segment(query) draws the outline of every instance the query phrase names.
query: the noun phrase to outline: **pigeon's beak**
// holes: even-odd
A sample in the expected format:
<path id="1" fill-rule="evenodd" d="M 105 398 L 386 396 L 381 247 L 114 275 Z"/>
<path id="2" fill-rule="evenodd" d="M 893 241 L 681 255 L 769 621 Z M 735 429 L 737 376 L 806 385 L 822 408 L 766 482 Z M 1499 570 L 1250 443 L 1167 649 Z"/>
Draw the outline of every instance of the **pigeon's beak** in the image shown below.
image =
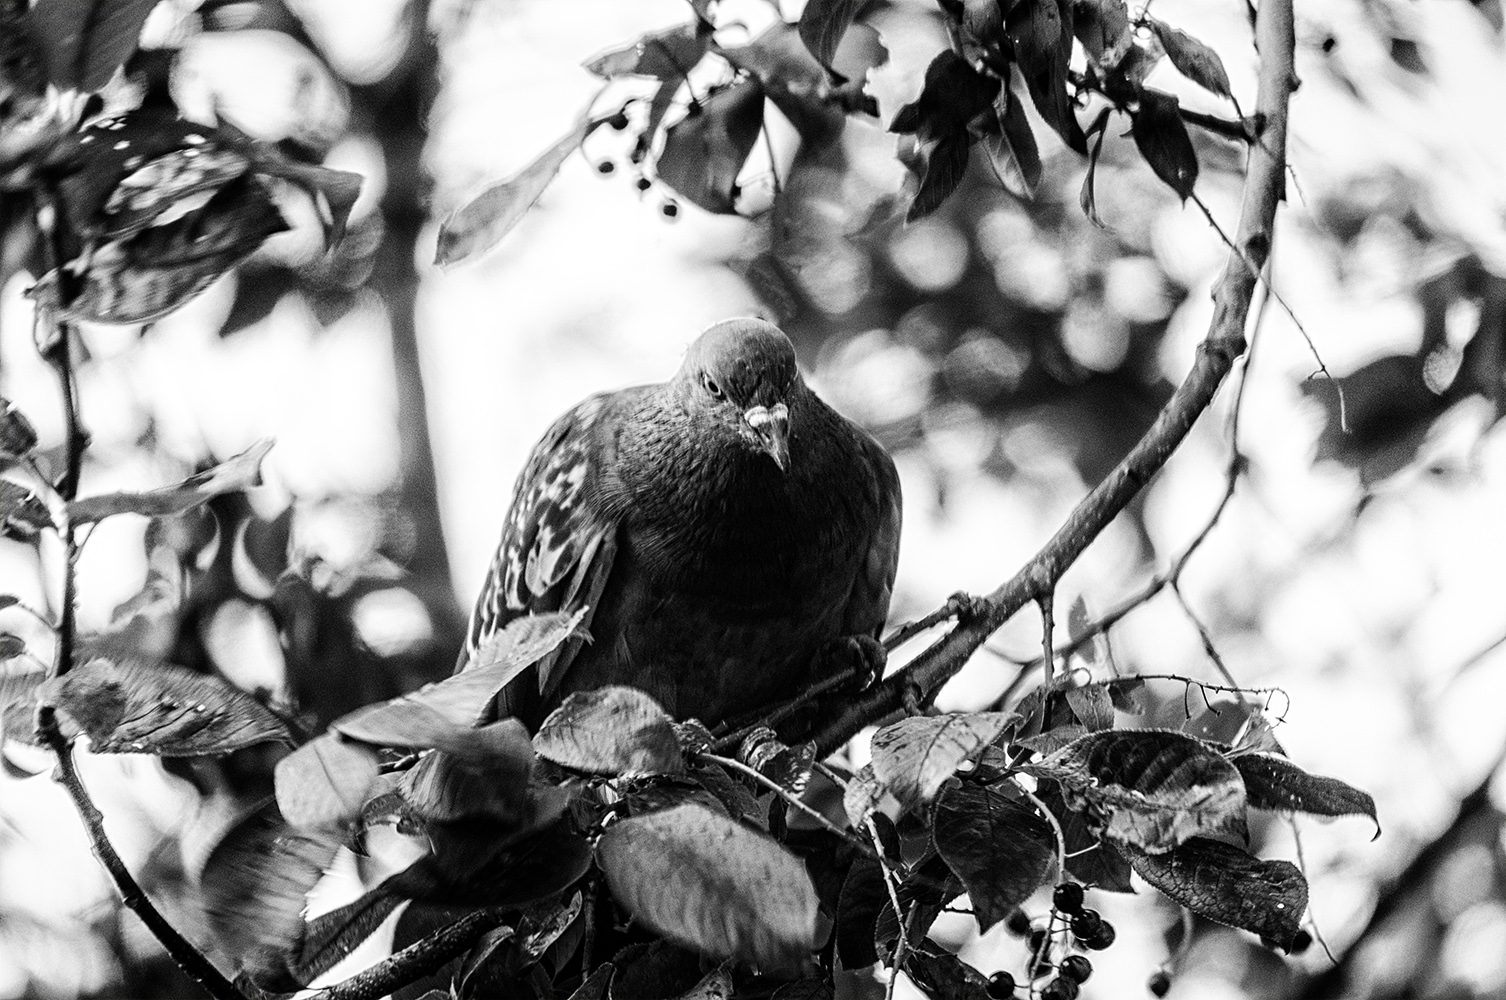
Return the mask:
<path id="1" fill-rule="evenodd" d="M 782 472 L 787 471 L 789 466 L 788 407 L 780 402 L 771 407 L 755 406 L 745 412 L 744 420 L 757 436 L 762 449 L 774 462 Z"/>

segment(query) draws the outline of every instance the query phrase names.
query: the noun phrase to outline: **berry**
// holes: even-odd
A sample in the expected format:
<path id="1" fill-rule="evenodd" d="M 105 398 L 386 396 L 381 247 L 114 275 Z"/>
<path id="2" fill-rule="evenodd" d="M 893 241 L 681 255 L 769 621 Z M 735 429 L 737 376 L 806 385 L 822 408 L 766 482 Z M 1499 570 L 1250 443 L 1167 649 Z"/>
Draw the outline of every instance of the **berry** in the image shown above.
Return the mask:
<path id="1" fill-rule="evenodd" d="M 1064 977 L 1058 977 L 1049 982 L 1042 990 L 1040 995 L 1043 1000 L 1076 1000 L 1080 991 L 1079 983 Z"/>
<path id="2" fill-rule="evenodd" d="M 1111 946 L 1116 938 L 1116 930 L 1109 922 L 1101 922 L 1096 931 L 1091 935 L 1079 938 L 1080 943 L 1085 947 L 1091 950 L 1104 950 Z"/>
<path id="3" fill-rule="evenodd" d="M 1006 917 L 1005 924 L 1008 931 L 1017 936 L 1023 937 L 1030 933 L 1030 920 L 1028 916 L 1023 910 L 1016 908 Z"/>
<path id="4" fill-rule="evenodd" d="M 639 191 L 644 192 L 648 191 L 652 186 L 653 182 L 649 178 L 640 176 L 636 181 L 635 185 Z"/>
<path id="5" fill-rule="evenodd" d="M 1057 910 L 1065 914 L 1074 914 L 1082 910 L 1084 898 L 1084 893 L 1081 885 L 1073 882 L 1064 882 L 1056 886 L 1053 895 L 1053 904 Z"/>
<path id="6" fill-rule="evenodd" d="M 609 160 L 602 160 L 596 164 L 596 171 L 603 176 L 611 175 L 616 169 L 615 164 Z"/>
<path id="7" fill-rule="evenodd" d="M 629 120 L 627 115 L 624 111 L 620 111 L 608 118 L 608 123 L 610 127 L 617 131 L 623 131 L 629 126 Z"/>
<path id="8" fill-rule="evenodd" d="M 1289 954 L 1300 954 L 1305 951 L 1312 943 L 1313 939 L 1311 934 L 1306 929 L 1299 929 L 1294 936 L 1288 950 Z"/>
<path id="9" fill-rule="evenodd" d="M 669 220 L 674 220 L 679 214 L 679 205 L 671 200 L 661 205 L 660 210 L 663 217 Z"/>
<path id="10" fill-rule="evenodd" d="M 1103 923 L 1101 916 L 1098 911 L 1090 908 L 1085 908 L 1072 916 L 1071 923 L 1072 934 L 1081 939 L 1085 939 L 1094 935 Z"/>
<path id="11" fill-rule="evenodd" d="M 999 971 L 990 976 L 986 989 L 988 996 L 994 1000 L 1008 1000 L 1014 996 L 1016 984 L 1012 975 L 1006 971 Z"/>
<path id="12" fill-rule="evenodd" d="M 1073 955 L 1060 962 L 1060 975 L 1064 978 L 1069 979 L 1079 984 L 1083 983 L 1091 976 L 1093 969 L 1091 961 L 1087 957 L 1080 955 Z"/>
<path id="13" fill-rule="evenodd" d="M 1163 997 L 1168 993 L 1171 985 L 1171 979 L 1165 971 L 1156 971 L 1147 982 L 1147 988 L 1151 994 L 1158 998 Z"/>

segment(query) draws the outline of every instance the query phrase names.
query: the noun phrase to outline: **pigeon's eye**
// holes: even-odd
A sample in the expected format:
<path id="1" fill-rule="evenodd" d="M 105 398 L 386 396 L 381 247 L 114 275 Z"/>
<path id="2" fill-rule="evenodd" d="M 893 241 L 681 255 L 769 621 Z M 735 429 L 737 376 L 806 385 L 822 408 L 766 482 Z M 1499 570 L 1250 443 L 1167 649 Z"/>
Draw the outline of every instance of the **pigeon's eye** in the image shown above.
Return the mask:
<path id="1" fill-rule="evenodd" d="M 705 389 L 713 398 L 718 399 L 723 398 L 723 393 L 720 385 L 708 375 L 703 375 L 703 384 Z"/>

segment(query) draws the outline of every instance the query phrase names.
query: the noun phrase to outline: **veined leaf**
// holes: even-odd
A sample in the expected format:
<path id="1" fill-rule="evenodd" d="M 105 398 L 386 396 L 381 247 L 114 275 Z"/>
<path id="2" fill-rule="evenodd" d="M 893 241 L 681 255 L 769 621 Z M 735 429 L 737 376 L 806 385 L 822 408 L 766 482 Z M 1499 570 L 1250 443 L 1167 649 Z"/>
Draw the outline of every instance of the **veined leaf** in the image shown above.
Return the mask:
<path id="1" fill-rule="evenodd" d="M 981 712 L 906 718 L 877 732 L 872 739 L 872 764 L 874 776 L 908 809 L 916 808 L 931 801 L 946 780 L 952 776 L 960 764 L 979 752 L 1001 734 L 1017 717 L 1013 713 Z"/>
<path id="2" fill-rule="evenodd" d="M 1236 755 L 1231 760 L 1243 778 L 1250 806 L 1261 809 L 1303 813 L 1331 817 L 1350 815 L 1365 815 L 1376 824 L 1376 837 L 1381 832 L 1373 797 L 1337 779 L 1309 774 L 1281 756 L 1259 752 Z"/>
<path id="3" fill-rule="evenodd" d="M 937 803 L 933 831 L 936 849 L 966 888 L 981 932 L 987 932 L 1050 878 L 1055 865 L 1057 848 L 1052 827 L 1038 812 L 994 788 L 964 783 L 944 791 Z"/>
<path id="4" fill-rule="evenodd" d="M 1299 869 L 1286 861 L 1262 861 L 1226 843 L 1195 837 L 1172 851 L 1155 855 L 1129 849 L 1130 863 L 1145 880 L 1176 902 L 1213 921 L 1253 932 L 1287 948 L 1298 930 L 1307 905 L 1308 887 Z"/>
<path id="5" fill-rule="evenodd" d="M 670 716 L 650 696 L 635 688 L 612 686 L 573 694 L 542 723 L 532 745 L 539 756 L 575 770 L 614 775 L 683 773 L 684 763 Z"/>
<path id="6" fill-rule="evenodd" d="M 245 451 L 214 467 L 192 476 L 176 485 L 142 493 L 112 493 L 75 500 L 68 504 L 69 519 L 75 525 L 93 522 L 121 513 L 134 513 L 152 517 L 168 516 L 182 512 L 205 503 L 217 495 L 245 490 L 261 483 L 260 465 L 274 442 L 269 438 L 258 441 Z"/>

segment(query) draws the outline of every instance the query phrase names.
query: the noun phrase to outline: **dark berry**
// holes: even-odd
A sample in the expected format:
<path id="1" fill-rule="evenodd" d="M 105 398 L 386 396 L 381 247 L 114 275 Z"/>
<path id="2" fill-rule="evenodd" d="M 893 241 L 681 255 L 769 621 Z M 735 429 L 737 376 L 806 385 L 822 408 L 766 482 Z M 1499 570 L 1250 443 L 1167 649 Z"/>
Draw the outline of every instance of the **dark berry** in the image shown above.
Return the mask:
<path id="1" fill-rule="evenodd" d="M 1030 931 L 1028 939 L 1028 943 L 1029 949 L 1032 955 L 1040 952 L 1047 937 L 1047 931 L 1041 927 Z"/>
<path id="2" fill-rule="evenodd" d="M 1042 1000 L 1076 1000 L 1080 991 L 1079 983 L 1064 977 L 1058 977 L 1047 984 L 1040 993 Z"/>
<path id="3" fill-rule="evenodd" d="M 988 996 L 994 1000 L 1008 1000 L 1015 995 L 1015 982 L 1013 976 L 1008 971 L 999 971 L 990 976 L 986 989 Z"/>
<path id="4" fill-rule="evenodd" d="M 1026 936 L 1030 931 L 1030 918 L 1023 910 L 1016 908 L 1006 917 L 1005 926 L 1010 933 L 1021 937 Z"/>
<path id="5" fill-rule="evenodd" d="M 1064 882 L 1055 887 L 1053 898 L 1053 904 L 1058 911 L 1065 914 L 1075 914 L 1082 909 L 1084 898 L 1084 893 L 1081 885 L 1073 882 Z"/>
<path id="6" fill-rule="evenodd" d="M 1109 922 L 1102 922 L 1093 934 L 1085 937 L 1079 937 L 1080 944 L 1091 950 L 1104 950 L 1111 946 L 1116 938 L 1116 930 Z"/>
<path id="7" fill-rule="evenodd" d="M 1102 925 L 1103 921 L 1098 911 L 1090 908 L 1086 908 L 1073 915 L 1071 921 L 1071 929 L 1073 934 L 1079 938 L 1086 938 L 1092 936 Z"/>
<path id="8" fill-rule="evenodd" d="M 1156 971 L 1147 982 L 1147 990 L 1156 997 L 1164 997 L 1169 991 L 1171 984 L 1171 979 L 1165 971 Z"/>
<path id="9" fill-rule="evenodd" d="M 663 217 L 670 220 L 675 219 L 679 213 L 679 207 L 677 203 L 671 201 L 665 203 L 660 207 L 660 211 Z"/>
<path id="10" fill-rule="evenodd" d="M 1061 976 L 1080 984 L 1088 980 L 1092 973 L 1093 969 L 1091 962 L 1087 957 L 1080 955 L 1072 955 L 1062 961 L 1059 968 Z"/>
<path id="11" fill-rule="evenodd" d="M 627 115 L 624 111 L 620 111 L 608 118 L 608 123 L 613 130 L 621 131 L 627 128 L 629 124 L 629 120 Z"/>
<path id="12" fill-rule="evenodd" d="M 1306 929 L 1299 929 L 1294 936 L 1288 950 L 1290 954 L 1300 954 L 1305 951 L 1312 943 L 1313 939 L 1311 934 Z"/>
<path id="13" fill-rule="evenodd" d="M 596 164 L 596 169 L 598 173 L 604 176 L 610 175 L 615 172 L 616 166 L 611 160 L 602 160 Z"/>
<path id="14" fill-rule="evenodd" d="M 652 187 L 653 183 L 649 178 L 640 176 L 635 183 L 636 187 L 640 191 L 646 192 Z"/>

